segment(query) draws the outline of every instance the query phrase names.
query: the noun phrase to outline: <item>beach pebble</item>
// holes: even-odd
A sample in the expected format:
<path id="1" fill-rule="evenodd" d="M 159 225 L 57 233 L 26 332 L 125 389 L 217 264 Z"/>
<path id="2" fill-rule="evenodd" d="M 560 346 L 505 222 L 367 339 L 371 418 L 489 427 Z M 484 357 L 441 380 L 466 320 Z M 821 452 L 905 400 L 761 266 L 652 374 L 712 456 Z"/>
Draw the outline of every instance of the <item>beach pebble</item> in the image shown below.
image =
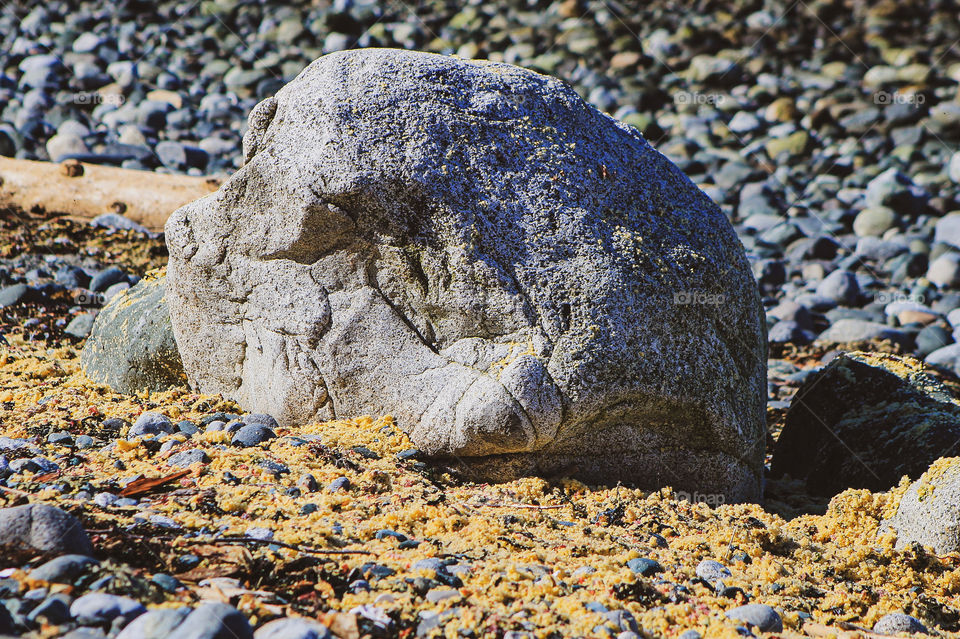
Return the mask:
<path id="1" fill-rule="evenodd" d="M 755 603 L 741 606 L 733 609 L 726 612 L 726 616 L 731 619 L 745 623 L 756 628 L 762 632 L 782 632 L 783 626 L 781 618 L 777 611 L 769 605 Z"/>
<path id="2" fill-rule="evenodd" d="M 889 613 L 876 622 L 873 628 L 873 632 L 886 635 L 894 635 L 903 633 L 914 634 L 929 634 L 928 630 L 919 620 L 912 616 L 902 613 Z"/>
<path id="3" fill-rule="evenodd" d="M 27 616 L 27 620 L 34 624 L 46 623 L 53 625 L 59 625 L 69 622 L 71 618 L 70 608 L 71 600 L 69 596 L 64 594 L 56 594 L 47 598 L 34 608 L 30 612 Z"/>
<path id="4" fill-rule="evenodd" d="M 202 603 L 189 614 L 170 636 L 179 639 L 253 639 L 253 632 L 246 617 L 235 608 L 224 603 Z"/>
<path id="5" fill-rule="evenodd" d="M 210 462 L 210 458 L 202 449 L 191 449 L 176 453 L 168 458 L 167 463 L 170 466 L 185 468 L 197 463 L 205 464 Z"/>
<path id="6" fill-rule="evenodd" d="M 279 428 L 279 425 L 275 419 L 268 414 L 260 413 L 255 413 L 242 416 L 241 419 L 245 424 L 261 424 L 271 429 L 275 429 Z"/>
<path id="7" fill-rule="evenodd" d="M 70 583 L 91 566 L 100 564 L 97 560 L 89 556 L 74 554 L 66 554 L 48 561 L 30 571 L 28 575 L 31 579 L 59 583 Z"/>
<path id="8" fill-rule="evenodd" d="M 94 592 L 80 597 L 73 602 L 70 607 L 70 614 L 80 625 L 109 625 L 115 618 L 121 618 L 127 623 L 145 612 L 146 608 L 140 603 L 128 597 L 98 592 Z"/>
<path id="9" fill-rule="evenodd" d="M 627 567 L 635 574 L 643 576 L 650 576 L 662 572 L 663 570 L 662 566 L 657 561 L 647 558 L 640 557 L 642 558 L 635 558 L 627 561 Z"/>
<path id="10" fill-rule="evenodd" d="M 115 639 L 163 639 L 179 637 L 178 628 L 191 611 L 188 606 L 176 608 L 162 608 L 150 610 L 139 616 L 131 622 L 117 635 Z M 215 634 L 201 635 L 197 637 L 212 638 Z"/>
<path id="11" fill-rule="evenodd" d="M 141 437 L 145 435 L 149 435 L 168 434 L 174 432 L 174 425 L 168 416 L 155 412 L 145 412 L 138 418 L 130 429 L 127 434 L 127 438 Z"/>
<path id="12" fill-rule="evenodd" d="M 328 492 L 337 492 L 343 490 L 348 490 L 351 485 L 349 478 L 345 477 L 339 477 L 330 482 L 327 488 Z"/>
<path id="13" fill-rule="evenodd" d="M 243 447 L 252 447 L 267 441 L 276 437 L 274 431 L 264 425 L 255 423 L 242 426 L 235 433 L 231 441 L 231 445 Z"/>
<path id="14" fill-rule="evenodd" d="M 271 621 L 258 628 L 254 633 L 254 639 L 332 639 L 332 635 L 327 627 L 319 622 L 312 619 L 289 617 Z"/>
<path id="15" fill-rule="evenodd" d="M 93 548 L 83 526 L 77 518 L 61 509 L 43 504 L 28 504 L 24 505 L 0 509 L 0 544 L 22 545 L 46 552 L 71 553 L 89 556 L 93 554 Z"/>
<path id="16" fill-rule="evenodd" d="M 697 576 L 711 583 L 723 579 L 733 576 L 728 568 L 716 560 L 709 559 L 705 559 L 698 564 L 695 570 Z"/>

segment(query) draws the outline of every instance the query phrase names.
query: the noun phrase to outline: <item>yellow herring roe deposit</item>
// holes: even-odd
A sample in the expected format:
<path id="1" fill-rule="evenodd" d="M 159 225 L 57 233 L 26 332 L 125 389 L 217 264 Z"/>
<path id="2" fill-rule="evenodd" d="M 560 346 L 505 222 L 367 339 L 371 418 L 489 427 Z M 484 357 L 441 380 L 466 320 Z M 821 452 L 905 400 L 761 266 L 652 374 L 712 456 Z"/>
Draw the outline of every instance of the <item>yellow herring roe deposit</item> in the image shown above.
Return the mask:
<path id="1" fill-rule="evenodd" d="M 709 505 L 677 500 L 669 488 L 653 492 L 617 487 L 593 487 L 571 480 L 526 479 L 499 485 L 476 483 L 434 463 L 397 457 L 413 445 L 388 416 L 337 421 L 278 431 L 276 438 L 257 447 L 235 448 L 223 432 L 174 437 L 174 448 L 160 454 L 157 442 L 123 439 L 124 433 L 108 434 L 99 426 L 105 416 L 134 420 L 146 409 L 197 422 L 212 411 L 238 411 L 233 403 L 181 389 L 141 397 L 119 396 L 83 379 L 74 349 L 45 350 L 42 345 L 15 343 L 0 352 L 0 435 L 34 438 L 63 470 L 51 481 L 68 487 L 63 493 L 23 476 L 13 485 L 31 501 L 49 501 L 78 512 L 99 547 L 111 548 L 112 533 L 147 513 L 171 518 L 180 529 L 141 529 L 142 557 L 124 556 L 148 571 L 178 573 L 176 558 L 186 552 L 201 552 L 206 576 L 235 576 L 249 591 L 272 591 L 279 598 L 268 604 L 262 593 L 227 597 L 259 623 L 278 615 L 302 614 L 331 621 L 323 614 L 371 605 L 391 616 L 390 636 L 413 637 L 426 611 L 456 610 L 430 632 L 456 638 L 460 629 L 472 629 L 476 636 L 501 636 L 506 630 L 529 630 L 537 637 L 607 636 L 601 609 L 629 611 L 647 636 L 675 637 L 691 628 L 709 637 L 738 637 L 736 626 L 724 613 L 747 602 L 773 605 L 782 615 L 786 634 L 803 632 L 804 622 L 869 627 L 888 611 L 913 614 L 934 630 L 957 631 L 960 586 L 957 558 L 894 550 L 891 539 L 877 537 L 880 520 L 891 515 L 908 484 L 883 494 L 851 489 L 833 498 L 824 515 L 803 515 L 788 521 L 758 505 Z M 165 465 L 171 454 L 201 447 L 211 462 L 194 464 L 185 475 L 139 495 L 136 508 L 104 508 L 70 497 L 83 484 L 118 493 L 122 479 L 160 477 L 181 470 Z M 733 572 L 720 593 L 696 578 L 695 568 L 702 559 L 717 559 Z M 79 450 L 45 444 L 47 434 L 61 429 L 98 438 L 98 447 Z M 635 576 L 626 562 L 641 557 L 657 561 L 663 572 Z M 275 545 L 227 539 L 245 536 L 251 527 L 271 529 Z M 413 564 L 433 556 L 453 564 L 441 573 Z M 197 585 L 199 573 L 178 574 L 200 596 L 209 591 Z M 426 593 L 452 588 L 456 595 L 431 603 Z M 311 493 L 299 481 L 310 473 L 320 487 Z M 0 502 L 25 499 L 18 492 L 0 491 Z M 365 578 L 371 589 L 347 588 L 357 578 Z M 331 492 L 330 485 L 345 476 L 349 487 Z M 303 578 L 307 564 L 322 572 Z M 277 474 L 262 462 L 282 464 Z"/>

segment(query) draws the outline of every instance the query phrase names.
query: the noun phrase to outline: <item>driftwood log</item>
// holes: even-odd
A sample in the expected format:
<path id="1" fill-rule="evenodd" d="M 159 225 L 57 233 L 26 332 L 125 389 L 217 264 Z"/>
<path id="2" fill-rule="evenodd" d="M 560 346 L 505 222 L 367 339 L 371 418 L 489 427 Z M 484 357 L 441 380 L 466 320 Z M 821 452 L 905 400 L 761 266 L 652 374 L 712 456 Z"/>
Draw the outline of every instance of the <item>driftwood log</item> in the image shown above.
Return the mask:
<path id="1" fill-rule="evenodd" d="M 153 231 L 161 231 L 169 215 L 179 207 L 216 190 L 220 184 L 220 179 L 166 174 L 96 165 L 69 160 L 62 163 L 41 162 L 0 157 L 0 208 L 12 208 L 36 215 L 52 216 L 63 215 L 86 218 L 92 218 L 105 213 L 119 213 Z"/>

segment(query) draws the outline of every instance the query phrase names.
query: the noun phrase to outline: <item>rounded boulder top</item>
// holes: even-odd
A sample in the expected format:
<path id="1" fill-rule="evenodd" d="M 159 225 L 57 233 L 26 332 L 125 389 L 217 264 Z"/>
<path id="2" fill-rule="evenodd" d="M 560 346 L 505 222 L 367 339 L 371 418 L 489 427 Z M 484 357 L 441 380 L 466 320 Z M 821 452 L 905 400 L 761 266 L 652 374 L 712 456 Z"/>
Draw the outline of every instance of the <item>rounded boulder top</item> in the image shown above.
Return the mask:
<path id="1" fill-rule="evenodd" d="M 477 476 L 501 480 L 532 473 L 565 474 L 593 482 L 617 482 L 719 494 L 727 502 L 758 499 L 765 439 L 765 325 L 757 287 L 739 241 L 724 215 L 678 168 L 649 145 L 637 131 L 592 108 L 558 79 L 509 65 L 391 49 L 364 49 L 325 55 L 251 112 L 243 146 L 246 162 L 219 190 L 176 211 L 167 222 L 169 309 L 185 371 L 195 389 L 234 398 L 246 411 L 268 413 L 285 425 L 366 414 L 391 414 L 425 454 L 455 457 Z"/>

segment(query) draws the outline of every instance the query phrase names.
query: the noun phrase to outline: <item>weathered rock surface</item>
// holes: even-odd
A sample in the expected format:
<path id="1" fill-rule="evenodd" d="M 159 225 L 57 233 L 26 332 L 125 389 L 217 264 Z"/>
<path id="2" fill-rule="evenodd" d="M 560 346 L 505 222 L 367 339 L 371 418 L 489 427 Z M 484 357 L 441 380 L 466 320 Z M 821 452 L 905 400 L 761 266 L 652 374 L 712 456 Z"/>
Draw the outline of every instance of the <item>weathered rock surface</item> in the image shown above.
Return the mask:
<path id="1" fill-rule="evenodd" d="M 816 494 L 831 495 L 850 487 L 884 491 L 898 484 L 902 476 L 919 477 L 933 461 L 944 455 L 957 454 L 960 441 L 960 405 L 938 381 L 925 371 L 922 363 L 912 358 L 884 354 L 848 353 L 837 357 L 822 370 L 809 375 L 793 399 L 771 463 L 773 477 L 787 475 L 805 480 L 807 489 Z"/>
<path id="2" fill-rule="evenodd" d="M 0 509 L 0 548 L 28 548 L 44 552 L 89 555 L 93 555 L 93 548 L 88 536 L 81 523 L 75 516 L 58 508 L 42 504 L 25 505 Z"/>
<path id="3" fill-rule="evenodd" d="M 593 109 L 562 82 L 513 66 L 384 49 L 341 52 L 322 57 L 252 112 L 244 146 L 247 163 L 218 192 L 177 210 L 167 223 L 169 312 L 188 378 L 200 392 L 223 393 L 250 410 L 271 413 L 281 424 L 364 414 L 392 414 L 420 448 L 431 454 L 458 456 L 480 476 L 499 479 L 535 472 L 563 472 L 589 480 L 723 492 L 727 500 L 758 499 L 764 442 L 765 328 L 756 286 L 736 235 L 716 206 L 634 130 Z"/>
<path id="4" fill-rule="evenodd" d="M 81 366 L 91 380 L 104 384 L 121 393 L 136 393 L 144 390 L 153 391 L 163 390 L 186 383 L 183 367 L 177 348 L 165 299 L 165 277 L 143 280 L 125 292 L 117 295 L 99 313 L 81 355 Z"/>
<path id="5" fill-rule="evenodd" d="M 918 480 L 913 483 L 901 499 L 896 515 L 882 524 L 881 533 L 891 529 L 897 534 L 896 549 L 903 549 L 915 543 L 931 548 L 938 556 L 960 551 L 960 458 L 951 457 L 938 460 Z"/>

